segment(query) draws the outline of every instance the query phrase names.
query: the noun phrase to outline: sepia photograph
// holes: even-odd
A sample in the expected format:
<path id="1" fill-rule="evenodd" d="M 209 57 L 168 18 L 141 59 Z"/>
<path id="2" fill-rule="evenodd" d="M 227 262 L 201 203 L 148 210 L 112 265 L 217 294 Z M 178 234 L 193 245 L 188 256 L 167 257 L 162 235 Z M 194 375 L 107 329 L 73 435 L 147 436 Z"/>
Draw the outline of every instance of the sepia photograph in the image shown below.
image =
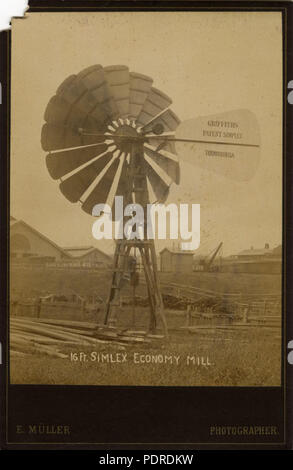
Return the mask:
<path id="1" fill-rule="evenodd" d="M 11 89 L 10 234 L 10 310 L 9 325 L 10 383 L 20 385 L 80 385 L 178 387 L 277 387 L 281 386 L 283 297 L 283 76 L 282 13 L 278 11 L 157 11 L 67 12 L 37 12 L 12 20 Z"/>

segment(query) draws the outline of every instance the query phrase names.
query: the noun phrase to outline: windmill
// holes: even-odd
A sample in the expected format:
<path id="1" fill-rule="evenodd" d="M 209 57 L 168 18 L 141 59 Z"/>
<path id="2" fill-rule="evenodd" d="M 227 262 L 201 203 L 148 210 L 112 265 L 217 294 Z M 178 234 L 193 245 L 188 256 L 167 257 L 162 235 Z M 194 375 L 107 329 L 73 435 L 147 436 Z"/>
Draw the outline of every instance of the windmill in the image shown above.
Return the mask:
<path id="1" fill-rule="evenodd" d="M 48 152 L 46 159 L 47 168 L 52 178 L 60 181 L 59 187 L 64 196 L 72 203 L 80 202 L 82 210 L 92 215 L 95 204 L 108 204 L 115 210 L 113 203 L 115 196 L 123 196 L 124 205 L 135 203 L 145 208 L 150 203 L 166 201 L 172 183 L 180 184 L 180 171 L 177 150 L 180 149 L 187 162 L 201 166 L 230 178 L 249 179 L 256 169 L 258 158 L 255 150 L 260 146 L 256 121 L 252 113 L 242 110 L 181 122 L 170 108 L 172 101 L 167 95 L 153 86 L 153 81 L 150 77 L 130 71 L 127 66 L 117 65 L 104 67 L 95 65 L 68 77 L 59 87 L 47 106 L 41 140 L 43 149 Z M 142 239 L 121 239 L 116 242 L 112 280 L 104 318 L 106 326 L 119 304 L 119 296 L 124 275 L 129 269 L 131 253 L 139 250 L 145 276 L 150 308 L 149 329 L 152 333 L 156 329 L 157 317 L 161 319 L 166 336 L 167 328 L 159 282 L 154 240 Z M 208 143 L 208 156 L 203 156 Z M 225 155 L 217 162 L 217 155 Z M 224 127 L 223 131 L 215 130 L 219 127 Z M 244 147 L 250 151 L 243 154 Z M 146 236 L 146 225 L 142 228 Z M 198 129 L 205 129 L 202 134 Z"/>

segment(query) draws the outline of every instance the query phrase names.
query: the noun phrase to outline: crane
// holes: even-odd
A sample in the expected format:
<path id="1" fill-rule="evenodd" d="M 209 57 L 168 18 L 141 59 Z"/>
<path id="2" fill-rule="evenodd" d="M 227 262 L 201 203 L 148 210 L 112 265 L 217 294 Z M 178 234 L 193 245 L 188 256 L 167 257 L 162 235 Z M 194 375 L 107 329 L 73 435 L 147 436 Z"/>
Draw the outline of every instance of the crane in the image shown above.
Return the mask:
<path id="1" fill-rule="evenodd" d="M 211 271 L 215 270 L 215 267 L 213 267 L 213 263 L 214 263 L 216 257 L 220 251 L 223 245 L 223 242 L 220 242 L 219 244 L 206 259 L 202 260 L 201 265 L 203 266 L 203 270 L 206 271 Z M 210 255 L 210 259 L 209 257 Z"/>

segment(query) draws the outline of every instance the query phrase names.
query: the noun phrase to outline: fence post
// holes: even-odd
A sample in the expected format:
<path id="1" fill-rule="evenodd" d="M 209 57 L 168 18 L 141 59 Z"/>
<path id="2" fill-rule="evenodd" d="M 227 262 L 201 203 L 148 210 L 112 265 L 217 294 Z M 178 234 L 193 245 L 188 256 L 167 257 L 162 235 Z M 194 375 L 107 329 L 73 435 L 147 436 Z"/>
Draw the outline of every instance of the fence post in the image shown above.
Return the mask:
<path id="1" fill-rule="evenodd" d="M 250 305 L 250 303 L 248 306 L 244 306 L 243 315 L 243 323 L 248 323 L 248 316 Z"/>
<path id="2" fill-rule="evenodd" d="M 186 325 L 187 327 L 192 326 L 192 320 L 191 309 L 191 305 L 187 305 L 186 318 Z"/>
<path id="3" fill-rule="evenodd" d="M 39 297 L 37 301 L 36 310 L 37 310 L 36 314 L 37 312 L 37 318 L 40 318 L 41 314 L 41 311 L 42 299 Z"/>

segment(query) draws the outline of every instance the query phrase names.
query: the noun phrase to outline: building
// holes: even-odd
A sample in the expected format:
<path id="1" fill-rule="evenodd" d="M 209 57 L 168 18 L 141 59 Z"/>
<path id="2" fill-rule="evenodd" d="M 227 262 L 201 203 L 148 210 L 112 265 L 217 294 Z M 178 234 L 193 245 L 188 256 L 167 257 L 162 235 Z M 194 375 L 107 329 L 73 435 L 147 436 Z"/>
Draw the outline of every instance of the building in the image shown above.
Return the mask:
<path id="1" fill-rule="evenodd" d="M 72 266 L 77 267 L 107 267 L 108 265 L 112 265 L 112 258 L 108 255 L 102 251 L 95 247 L 91 246 L 77 246 L 73 247 L 64 247 L 63 250 L 68 256 L 66 263 L 68 263 Z"/>
<path id="2" fill-rule="evenodd" d="M 282 271 L 282 244 L 273 249 L 270 249 L 269 244 L 266 243 L 264 247 L 255 249 L 252 247 L 249 249 L 243 250 L 237 254 L 224 259 L 222 264 L 221 271 L 225 272 L 240 273 L 265 274 L 280 274 Z"/>
<path id="3" fill-rule="evenodd" d="M 31 262 L 42 263 L 50 261 L 58 261 L 69 258 L 69 256 L 66 252 L 50 239 L 38 231 L 22 220 L 17 220 L 11 216 L 10 221 L 10 256 L 12 262 Z"/>
<path id="4" fill-rule="evenodd" d="M 271 251 L 271 256 L 275 258 L 278 258 L 281 262 L 282 258 L 282 245 L 279 245 Z"/>
<path id="5" fill-rule="evenodd" d="M 160 253 L 160 268 L 162 272 L 193 272 L 193 259 L 194 253 L 186 251 L 172 250 L 168 248 L 164 248 Z"/>
<path id="6" fill-rule="evenodd" d="M 252 247 L 249 249 L 244 250 L 240 252 L 236 255 L 237 259 L 241 260 L 242 261 L 253 261 L 266 259 L 267 257 L 271 255 L 272 251 L 271 249 L 270 251 L 269 245 L 267 242 L 264 247 L 265 248 L 255 249 Z"/>

